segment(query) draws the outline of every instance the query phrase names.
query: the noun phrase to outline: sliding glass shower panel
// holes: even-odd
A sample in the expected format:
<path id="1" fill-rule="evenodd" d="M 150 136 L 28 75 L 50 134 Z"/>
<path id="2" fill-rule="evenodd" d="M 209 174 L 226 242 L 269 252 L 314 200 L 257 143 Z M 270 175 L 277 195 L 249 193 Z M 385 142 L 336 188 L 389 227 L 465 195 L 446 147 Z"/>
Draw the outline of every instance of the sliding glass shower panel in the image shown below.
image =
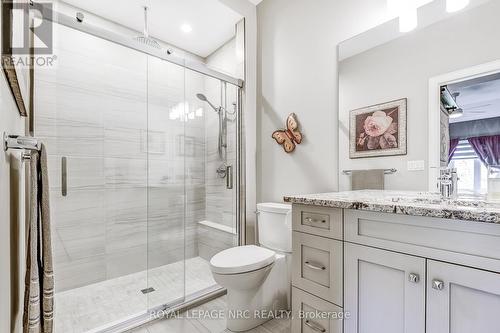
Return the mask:
<path id="1" fill-rule="evenodd" d="M 54 23 L 54 53 L 57 57 L 54 67 L 35 67 L 34 134 L 46 145 L 49 157 L 52 228 L 56 290 L 55 299 L 55 319 L 57 332 L 73 332 L 102 331 L 158 308 L 166 308 L 218 288 L 210 271 L 209 260 L 219 251 L 238 245 L 237 228 L 238 116 L 238 88 L 228 83 L 133 49 L 71 28 Z"/>
<path id="2" fill-rule="evenodd" d="M 185 144 L 187 212 L 186 221 L 186 295 L 194 295 L 218 288 L 210 271 L 209 262 L 212 256 L 222 250 L 237 245 L 235 204 L 236 200 L 236 162 L 235 158 L 236 136 L 236 115 L 237 111 L 235 99 L 228 84 L 219 80 L 190 70 L 186 70 L 186 118 L 185 125 L 186 131 Z"/>
<path id="3" fill-rule="evenodd" d="M 84 332 L 105 327 L 147 310 L 147 296 L 140 291 L 147 288 L 147 257 L 148 253 L 147 222 L 148 206 L 147 175 L 147 56 L 143 54 L 93 36 L 59 25 L 54 23 L 54 53 L 58 57 L 54 67 L 36 67 L 35 72 L 35 134 L 46 144 L 49 160 L 53 247 L 54 251 L 56 328 L 57 332 Z"/>
<path id="4" fill-rule="evenodd" d="M 185 77 L 185 71 L 184 67 L 153 57 L 148 57 L 148 178 L 148 289 L 148 307 L 152 309 L 165 304 L 172 305 L 183 301 L 185 293 L 185 243 L 192 241 L 185 230 L 186 218 L 186 180 L 188 176 L 185 169 L 186 149 L 185 136 L 186 126 Z"/>

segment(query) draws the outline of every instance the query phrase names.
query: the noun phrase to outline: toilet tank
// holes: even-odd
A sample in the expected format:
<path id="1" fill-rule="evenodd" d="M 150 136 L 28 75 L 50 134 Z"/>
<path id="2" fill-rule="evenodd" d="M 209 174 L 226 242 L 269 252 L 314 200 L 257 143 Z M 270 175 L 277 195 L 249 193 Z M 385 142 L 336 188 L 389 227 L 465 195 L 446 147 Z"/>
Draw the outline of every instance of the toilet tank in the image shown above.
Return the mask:
<path id="1" fill-rule="evenodd" d="M 258 241 L 260 245 L 273 250 L 286 253 L 292 253 L 292 210 L 291 205 L 279 203 L 259 203 L 257 206 L 257 219 Z"/>

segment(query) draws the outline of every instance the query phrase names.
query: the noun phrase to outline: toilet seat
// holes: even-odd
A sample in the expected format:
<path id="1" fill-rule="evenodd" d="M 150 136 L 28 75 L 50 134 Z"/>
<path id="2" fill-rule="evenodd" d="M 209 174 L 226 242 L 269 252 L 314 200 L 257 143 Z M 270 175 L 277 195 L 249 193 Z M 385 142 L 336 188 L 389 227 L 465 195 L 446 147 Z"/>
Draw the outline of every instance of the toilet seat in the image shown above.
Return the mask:
<path id="1" fill-rule="evenodd" d="M 227 249 L 220 252 L 213 256 L 210 261 L 210 265 L 212 272 L 220 274 L 239 274 L 257 270 L 265 267 L 271 264 L 275 261 L 275 252 L 271 250 L 253 245 L 249 245 L 247 246 L 240 246 Z"/>

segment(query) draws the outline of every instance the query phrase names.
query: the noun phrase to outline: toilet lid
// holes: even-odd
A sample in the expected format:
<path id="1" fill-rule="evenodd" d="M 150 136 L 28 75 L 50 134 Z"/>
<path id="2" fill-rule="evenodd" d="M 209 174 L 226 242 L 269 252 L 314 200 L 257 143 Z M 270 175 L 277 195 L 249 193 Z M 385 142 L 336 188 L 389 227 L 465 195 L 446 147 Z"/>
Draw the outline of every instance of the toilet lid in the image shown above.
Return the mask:
<path id="1" fill-rule="evenodd" d="M 235 274 L 248 272 L 260 269 L 269 265 L 275 261 L 275 252 L 271 250 L 253 245 L 246 246 L 242 246 L 230 248 L 222 251 L 213 256 L 210 262 L 212 272 L 222 274 Z"/>

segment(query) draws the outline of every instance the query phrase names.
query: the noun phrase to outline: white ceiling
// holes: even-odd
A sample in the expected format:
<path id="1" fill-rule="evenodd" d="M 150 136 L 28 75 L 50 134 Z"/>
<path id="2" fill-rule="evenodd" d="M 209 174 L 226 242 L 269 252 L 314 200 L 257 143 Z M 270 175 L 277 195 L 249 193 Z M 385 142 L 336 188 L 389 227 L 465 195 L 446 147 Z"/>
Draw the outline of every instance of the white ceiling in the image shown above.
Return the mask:
<path id="1" fill-rule="evenodd" d="M 461 122 L 473 120 L 493 118 L 496 117 L 500 117 L 500 73 L 453 84 L 447 86 L 451 93 L 458 92 L 461 94 L 457 97 L 457 103 L 464 111 L 464 115 L 459 118 L 452 119 L 451 122 Z"/>
<path id="2" fill-rule="evenodd" d="M 206 57 L 233 37 L 235 33 L 235 24 L 243 17 L 217 0 L 96 0 L 64 0 L 64 2 L 125 26 L 138 31 L 143 31 L 144 22 L 143 17 L 143 6 L 147 5 L 150 9 L 149 14 L 149 30 L 150 36 L 158 39 L 193 53 L 202 57 Z M 191 33 L 185 33 L 179 28 L 184 24 L 189 24 L 192 28 Z"/>

